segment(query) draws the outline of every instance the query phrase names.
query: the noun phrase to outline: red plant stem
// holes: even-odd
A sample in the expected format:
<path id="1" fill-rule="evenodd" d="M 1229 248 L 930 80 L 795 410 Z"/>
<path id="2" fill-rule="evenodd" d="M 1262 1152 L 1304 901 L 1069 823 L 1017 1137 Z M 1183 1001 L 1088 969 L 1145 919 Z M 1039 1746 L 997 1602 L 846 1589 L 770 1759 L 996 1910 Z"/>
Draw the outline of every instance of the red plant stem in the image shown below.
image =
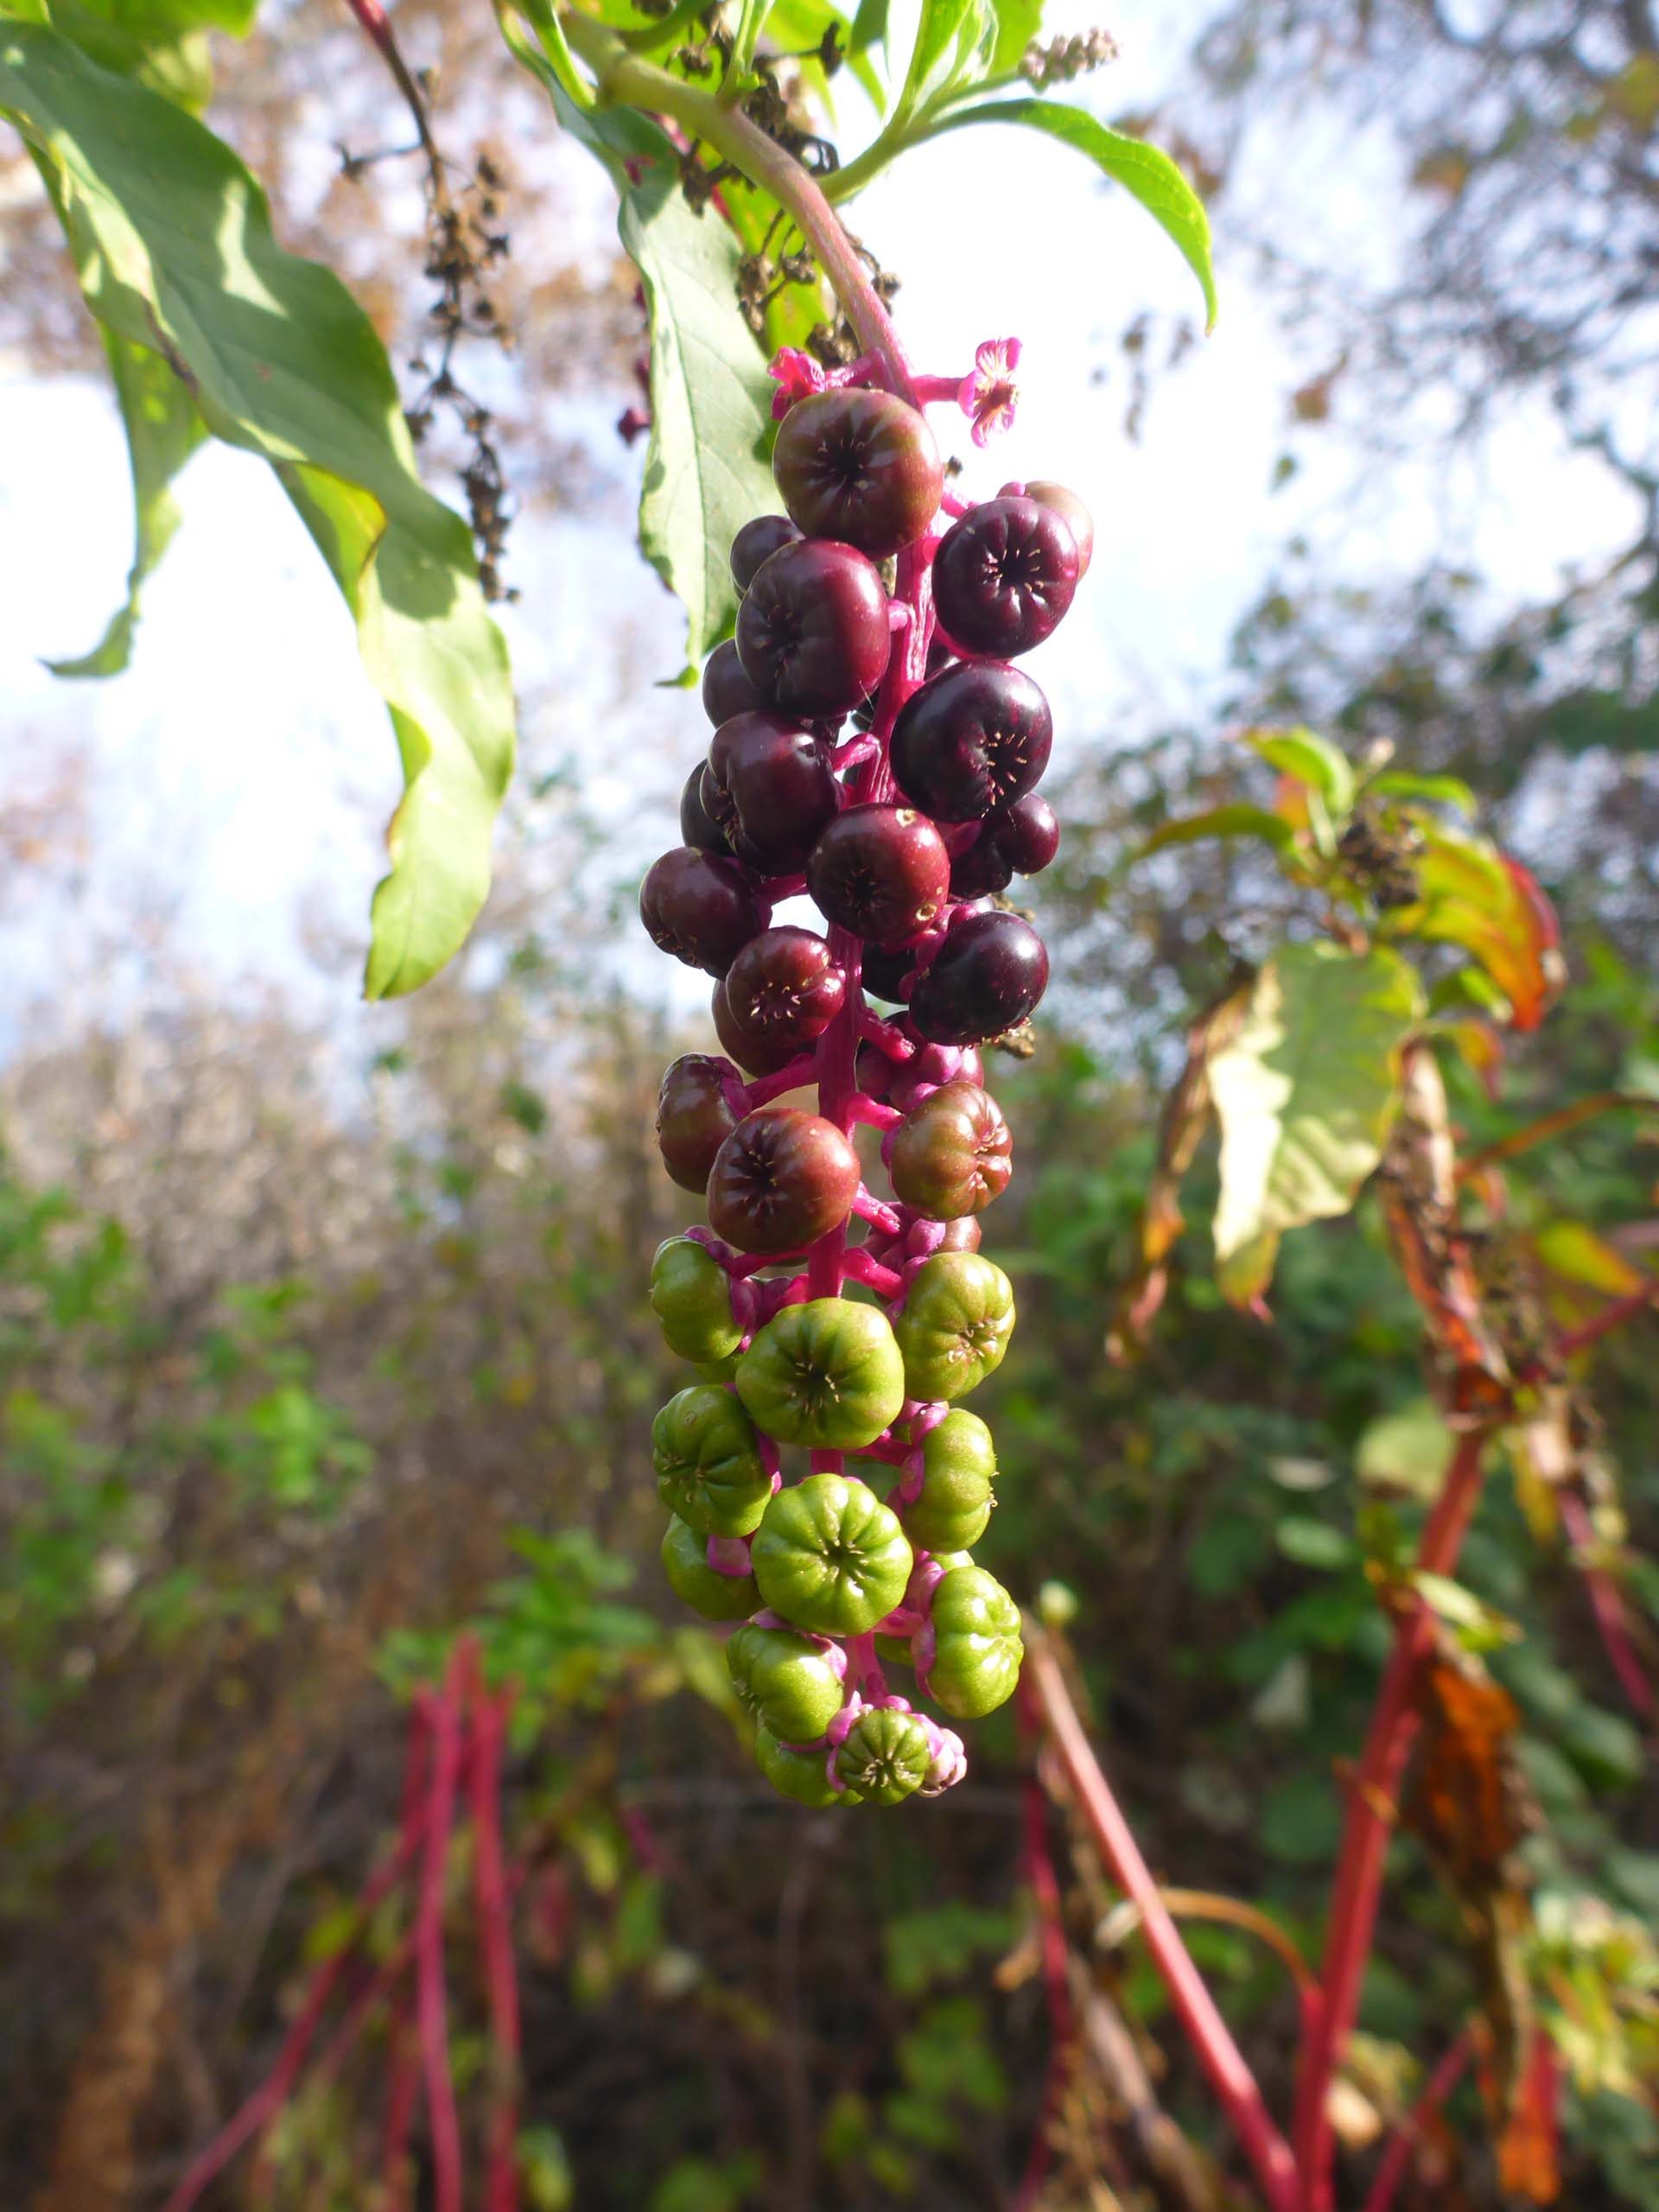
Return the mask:
<path id="1" fill-rule="evenodd" d="M 1328 2108 L 1330 2089 L 1357 2017 L 1365 1967 L 1372 1944 L 1398 1790 L 1420 1725 L 1414 1701 L 1421 1666 L 1433 1647 L 1434 1615 L 1415 1597 L 1402 1611 L 1357 1769 L 1350 1784 L 1344 1831 L 1333 1883 L 1321 1980 L 1324 2005 L 1300 2061 L 1293 2134 L 1306 2212 L 1332 2212 L 1332 2132 Z M 1458 1439 L 1440 1493 L 1422 1534 L 1416 1560 L 1420 1573 L 1452 1573 L 1480 1494 L 1482 1455 L 1489 1431 L 1478 1428 Z"/>
<path id="2" fill-rule="evenodd" d="M 520 2021 L 512 1947 L 510 1904 L 500 1824 L 501 1756 L 510 1693 L 497 1702 L 486 1690 L 476 1641 L 469 1640 L 467 1658 L 474 1751 L 469 1779 L 474 1834 L 475 1900 L 493 2046 L 492 2108 L 488 2127 L 484 2212 L 517 2212 L 518 2198 L 516 2141 L 520 2063 Z"/>
<path id="3" fill-rule="evenodd" d="M 1594 1559 L 1595 1533 L 1585 1500 L 1574 1491 L 1564 1488 L 1557 1494 L 1562 1521 L 1574 1551 L 1606 1656 L 1630 1707 L 1645 1726 L 1651 1728 L 1656 1719 L 1656 1695 L 1632 1642 L 1621 1595 L 1611 1574 Z"/>
<path id="4" fill-rule="evenodd" d="M 1467 2032 L 1460 2034 L 1447 2049 L 1408 2118 L 1390 2137 L 1364 2204 L 1363 2212 L 1389 2212 L 1425 2126 L 1443 2106 L 1465 2071 L 1472 2052 Z"/>
<path id="5" fill-rule="evenodd" d="M 335 1988 L 358 1950 L 371 1919 L 414 1861 L 423 1840 L 426 1823 L 421 1808 L 406 1803 L 399 1843 L 364 1888 L 347 1937 L 318 1971 L 268 2075 L 193 2162 L 168 2199 L 162 2212 L 187 2212 L 243 2148 L 270 2122 L 289 2096 Z M 416 1771 L 423 1747 L 423 1725 L 418 1713 L 411 1721 L 408 1771 Z"/>
<path id="6" fill-rule="evenodd" d="M 1256 2082 L 1179 1934 L 1089 1742 L 1052 1652 L 1039 1634 L 1028 1637 L 1027 1662 L 1033 1694 L 1078 1803 L 1113 1877 L 1139 1909 L 1145 1940 L 1180 2023 L 1274 2212 L 1302 2212 L 1295 2168 L 1289 2146 L 1274 2124 Z"/>
<path id="7" fill-rule="evenodd" d="M 461 1646 L 458 1645 L 432 1710 L 432 1752 L 424 1855 L 420 1878 L 416 1926 L 416 2016 L 432 2158 L 435 2212 L 461 2212 L 461 2173 L 460 2133 L 448 2037 L 444 1950 L 444 1916 L 446 1878 L 461 1755 Z"/>
<path id="8" fill-rule="evenodd" d="M 1611 1302 L 1580 1326 L 1560 1336 L 1554 1348 L 1562 1359 L 1572 1357 L 1659 1302 L 1659 1282 L 1654 1282 Z"/>
<path id="9" fill-rule="evenodd" d="M 1065 1930 L 1061 1892 L 1048 1838 L 1046 1796 L 1033 1770 L 1022 1783 L 1021 1859 L 1024 1876 L 1032 1891 L 1039 1915 L 1041 1961 L 1050 2028 L 1050 2048 L 1038 2123 L 1014 2202 L 1014 2212 L 1032 2212 L 1052 2162 L 1052 2130 L 1064 2092 L 1071 2058 L 1075 2026 L 1068 1977 L 1068 1949 Z M 1035 1697 L 1021 1684 L 1018 1717 L 1028 1754 L 1033 1758 L 1041 1737 L 1041 1719 Z"/>

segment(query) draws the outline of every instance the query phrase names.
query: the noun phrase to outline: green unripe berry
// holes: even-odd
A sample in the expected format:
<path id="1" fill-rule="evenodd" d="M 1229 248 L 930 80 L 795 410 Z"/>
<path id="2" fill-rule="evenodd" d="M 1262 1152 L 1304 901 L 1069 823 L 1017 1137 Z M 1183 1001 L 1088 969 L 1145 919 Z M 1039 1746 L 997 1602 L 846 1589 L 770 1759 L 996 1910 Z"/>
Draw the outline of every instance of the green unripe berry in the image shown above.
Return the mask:
<path id="1" fill-rule="evenodd" d="M 931 1430 L 922 1443 L 923 1481 L 919 1497 L 900 1509 L 905 1531 L 914 1546 L 935 1554 L 968 1549 L 984 1534 L 995 1501 L 991 1489 L 997 1466 L 991 1433 L 986 1424 L 971 1413 L 955 1408 Z"/>
<path id="2" fill-rule="evenodd" d="M 671 1519 L 661 1548 L 661 1560 L 666 1577 L 677 1597 L 705 1618 L 717 1622 L 743 1619 L 761 1609 L 762 1599 L 753 1575 L 728 1576 L 708 1565 L 706 1540 L 677 1516 Z"/>
<path id="3" fill-rule="evenodd" d="M 934 1644 L 931 1663 L 918 1673 L 925 1693 L 954 1718 L 978 1719 L 1004 1703 L 1016 1687 L 1024 1655 L 1019 1611 L 1003 1587 L 986 1572 L 970 1566 L 955 1568 L 944 1576 L 933 1591 L 929 1625 L 916 1640 L 921 1646 L 931 1632 Z"/>
<path id="4" fill-rule="evenodd" d="M 779 1742 L 764 1726 L 756 1731 L 755 1758 L 761 1774 L 780 1795 L 817 1810 L 834 1805 L 853 1805 L 861 1802 L 861 1793 L 850 1789 L 837 1792 L 828 1778 L 824 1752 L 816 1751 L 802 1751 Z"/>
<path id="5" fill-rule="evenodd" d="M 759 1525 L 772 1491 L 771 1478 L 761 1459 L 754 1426 L 730 1391 L 705 1382 L 682 1390 L 660 1410 L 652 1426 L 652 1450 L 659 1494 L 665 1506 L 702 1535 L 743 1536 Z"/>
<path id="6" fill-rule="evenodd" d="M 784 1308 L 757 1333 L 738 1365 L 735 1388 L 757 1426 L 779 1441 L 819 1448 L 858 1449 L 874 1441 L 898 1415 L 906 1397 L 905 1368 L 887 1317 L 874 1307 L 841 1298 L 827 1298 Z"/>
<path id="7" fill-rule="evenodd" d="M 907 1395 L 919 1400 L 953 1400 L 970 1391 L 1002 1362 L 1016 1318 L 1012 1287 L 1002 1271 L 977 1253 L 944 1251 L 928 1258 L 913 1278 L 894 1329 L 903 1357 Z"/>
<path id="8" fill-rule="evenodd" d="M 878 1804 L 893 1804 L 915 1793 L 928 1776 L 931 1758 L 926 1732 L 915 1714 L 878 1707 L 859 1715 L 838 1749 L 836 1762 L 836 1776 L 847 1785 Z"/>
<path id="9" fill-rule="evenodd" d="M 823 1647 L 791 1630 L 747 1624 L 737 1630 L 726 1645 L 727 1662 L 741 1705 L 782 1745 L 810 1745 L 822 1738 L 843 1700 L 842 1679 Z"/>
<path id="10" fill-rule="evenodd" d="M 733 1313 L 729 1282 L 725 1272 L 700 1242 L 687 1236 L 675 1236 L 660 1244 L 653 1260 L 649 1298 L 668 1344 L 679 1357 L 699 1363 L 720 1362 L 735 1351 L 743 1334 Z"/>
<path id="11" fill-rule="evenodd" d="M 800 1629 L 840 1637 L 864 1633 L 900 1604 L 913 1564 L 913 1554 L 897 1518 L 865 1484 L 827 1473 L 810 1477 L 772 1498 L 753 1543 L 753 1570 L 766 1606 Z"/>

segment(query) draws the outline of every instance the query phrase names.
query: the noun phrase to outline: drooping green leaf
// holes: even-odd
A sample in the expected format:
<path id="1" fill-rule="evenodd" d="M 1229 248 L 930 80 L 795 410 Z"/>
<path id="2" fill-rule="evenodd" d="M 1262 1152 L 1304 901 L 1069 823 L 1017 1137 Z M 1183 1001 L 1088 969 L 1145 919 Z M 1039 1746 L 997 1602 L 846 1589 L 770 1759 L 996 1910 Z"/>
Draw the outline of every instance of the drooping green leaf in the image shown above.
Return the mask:
<path id="1" fill-rule="evenodd" d="M 1210 1062 L 1210 1085 L 1221 1129 L 1221 1192 L 1214 1225 L 1219 1280 L 1229 1299 L 1248 1306 L 1271 1279 L 1279 1237 L 1286 1230 L 1345 1212 L 1376 1164 L 1398 1107 L 1400 1048 L 1421 1013 L 1421 993 L 1414 973 L 1397 954 L 1377 949 L 1361 957 L 1330 943 L 1284 946 L 1259 972 L 1239 1031 Z"/>
<path id="2" fill-rule="evenodd" d="M 1198 842 L 1211 838 L 1255 837 L 1282 851 L 1294 842 L 1294 825 L 1269 810 L 1245 802 L 1234 802 L 1161 824 L 1147 840 L 1135 857 L 1143 858 L 1168 847 Z"/>
<path id="3" fill-rule="evenodd" d="M 935 127 L 939 131 L 982 123 L 1006 123 L 1038 130 L 1079 150 L 1107 175 L 1125 187 L 1166 231 L 1198 280 L 1205 303 L 1207 328 L 1213 328 L 1217 311 L 1208 219 L 1201 200 L 1179 168 L 1166 153 L 1146 142 L 1112 129 L 1083 110 L 1061 103 L 1033 98 L 988 103 L 957 109 L 941 118 Z"/>
<path id="4" fill-rule="evenodd" d="M 772 391 L 760 353 L 734 309 L 740 248 L 726 224 L 690 213 L 667 165 L 658 164 L 623 199 L 620 225 L 622 243 L 641 274 L 650 315 L 652 425 L 639 513 L 640 547 L 687 607 L 688 655 L 697 659 L 727 632 L 737 604 L 728 560 L 730 542 L 742 522 L 777 504 L 766 450 Z"/>
<path id="5" fill-rule="evenodd" d="M 1016 72 L 1027 47 L 1036 39 L 1042 28 L 1043 0 L 993 0 L 997 30 L 991 63 L 991 74 L 999 77 Z"/>
<path id="6" fill-rule="evenodd" d="M 1341 823 L 1352 810 L 1357 783 L 1351 765 L 1338 747 L 1310 729 L 1298 728 L 1282 730 L 1258 728 L 1243 732 L 1242 741 L 1263 760 L 1319 793 L 1334 823 Z"/>
<path id="7" fill-rule="evenodd" d="M 99 644 L 84 657 L 47 664 L 60 677 L 107 677 L 126 668 L 139 615 L 142 587 L 159 562 L 176 527 L 180 514 L 168 486 L 208 432 L 187 386 L 161 354 L 132 343 L 105 327 L 103 334 L 128 440 L 135 510 L 135 548 L 124 601 L 111 618 Z"/>
<path id="8" fill-rule="evenodd" d="M 386 353 L 365 315 L 334 275 L 276 246 L 264 194 L 230 149 L 163 97 L 98 67 L 51 29 L 17 23 L 0 33 L 0 104 L 51 172 L 86 302 L 98 320 L 125 341 L 161 353 L 187 383 L 211 431 L 276 465 L 357 615 L 365 665 L 391 709 L 404 763 L 406 792 L 387 833 L 392 870 L 378 890 L 365 988 L 375 996 L 410 990 L 435 973 L 461 945 L 488 888 L 491 827 L 512 766 L 514 717 L 505 645 L 484 605 L 467 525 L 421 486 Z"/>

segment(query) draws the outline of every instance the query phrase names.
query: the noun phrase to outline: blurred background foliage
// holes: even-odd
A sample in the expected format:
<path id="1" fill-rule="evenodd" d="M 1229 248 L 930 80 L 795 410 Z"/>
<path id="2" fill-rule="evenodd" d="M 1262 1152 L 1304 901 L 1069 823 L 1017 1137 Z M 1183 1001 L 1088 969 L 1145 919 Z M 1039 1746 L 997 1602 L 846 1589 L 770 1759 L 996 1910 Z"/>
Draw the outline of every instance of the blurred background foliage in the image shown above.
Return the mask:
<path id="1" fill-rule="evenodd" d="M 400 1014 L 369 1066 L 271 993 L 56 1027 L 0 1065 L 0 2185 L 36 2212 L 157 2206 L 197 2145 L 269 2065 L 308 1963 L 323 1955 L 396 1814 L 404 1700 L 464 1623 L 520 1685 L 508 1832 L 526 1871 L 516 1913 L 528 2054 L 523 2153 L 527 2202 L 694 2212 L 747 2206 L 976 2206 L 1008 2201 L 1037 2126 L 1047 2045 L 1020 1847 L 1020 1764 L 1012 1718 L 978 1731 L 975 1777 L 943 1803 L 880 1821 L 808 1816 L 775 1801 L 741 1754 L 715 1642 L 686 1627 L 659 1586 L 649 1419 L 677 1381 L 642 1295 L 654 1243 L 681 1224 L 650 1135 L 656 1082 L 673 1052 L 708 1042 L 601 977 L 617 859 L 590 834 L 560 756 L 533 759 L 512 814 L 501 884 L 465 959 Z M 1434 567 L 1374 594 L 1287 546 L 1236 642 L 1226 713 L 1317 721 L 1467 777 L 1565 915 L 1573 987 L 1540 1033 L 1514 1052 L 1500 1108 L 1471 1080 L 1453 1108 L 1475 1146 L 1533 1115 L 1612 1087 L 1659 1093 L 1659 780 L 1654 773 L 1658 466 L 1649 298 L 1659 254 L 1659 35 L 1644 0 L 1465 9 L 1433 0 L 1245 0 L 1205 17 L 1159 125 L 1208 182 L 1230 250 L 1259 245 L 1262 280 L 1286 318 L 1287 480 L 1328 441 L 1365 470 L 1397 448 L 1473 451 L 1505 406 L 1524 405 L 1595 454 L 1629 492 L 1628 545 L 1544 603 L 1500 605 L 1477 575 Z M 996 1211 L 997 1254 L 1021 1301 L 1016 1352 L 988 1388 L 1001 1505 L 986 1560 L 1026 1600 L 1076 1601 L 1071 1628 L 1104 1755 L 1160 1873 L 1256 1904 L 1312 1947 L 1336 1837 L 1335 1777 L 1365 1718 L 1387 1629 L 1366 1571 L 1380 1494 L 1408 1522 L 1423 1434 L 1416 1313 L 1364 1205 L 1286 1245 L 1268 1329 L 1224 1306 L 1200 1226 L 1188 1230 L 1149 1357 L 1121 1370 L 1103 1351 L 1154 1150 L 1156 1097 L 1194 1007 L 1274 934 L 1279 893 L 1247 850 L 1198 848 L 1128 871 L 1128 854 L 1166 817 L 1213 801 L 1230 781 L 1207 732 L 1149 728 L 1091 741 L 1058 802 L 1070 835 L 1042 903 L 1061 976 L 1031 1060 L 992 1077 L 1016 1134 L 1021 1173 Z M 1548 1823 L 1526 1847 L 1548 1956 L 1536 1963 L 1571 2027 L 1565 2202 L 1659 2208 L 1652 1948 L 1659 1916 L 1659 1793 L 1556 1529 L 1533 1526 L 1506 1478 L 1491 1485 L 1467 1554 L 1467 1588 L 1505 1624 L 1489 1662 L 1522 1713 L 1522 1760 Z M 314 0 L 228 56 L 215 118 L 270 182 L 289 241 L 335 263 L 392 332 L 404 327 L 410 211 L 382 170 L 318 190 L 317 103 L 337 137 L 371 137 L 384 111 L 372 64 Z M 524 499 L 580 496 L 580 450 L 548 437 L 561 398 L 631 397 L 632 279 L 561 267 L 557 197 L 515 175 L 521 244 L 499 310 L 519 334 L 523 402 L 503 449 Z M 1344 2133 L 1357 2152 L 1478 1999 L 1478 1967 L 1421 1844 L 1402 1835 Z M 1379 133 L 1402 214 L 1395 264 L 1380 277 L 1291 252 L 1252 150 L 1294 110 L 1339 145 Z M 1655 1154 L 1640 1123 L 1613 1116 L 1519 1163 L 1511 1203 L 1524 1224 L 1588 1221 L 1636 1257 L 1654 1242 Z M 1134 1937 L 1073 1897 L 1076 1938 L 1166 2107 L 1211 2138 L 1189 2063 Z M 1659 1542 L 1659 1417 L 1641 1330 L 1598 1356 L 1603 1454 L 1637 1548 Z M 354 2155 L 372 2116 L 346 2073 L 290 2112 L 268 2174 L 269 2202 L 364 2212 Z M 1192 1934 L 1271 2096 L 1283 2109 L 1294 1993 L 1271 1950 L 1236 1928 Z M 35 210 L 1 209 L 8 340 L 49 371 L 89 348 Z M 461 141 L 510 138 L 517 90 L 484 10 L 405 0 L 399 20 L 441 41 Z M 1099 2113 L 1073 2127 L 1071 2179 L 1055 2203 L 1181 2202 L 1123 2177 Z M 74 794 L 36 780 L 9 815 L 10 891 L 73 832 Z M 1506 2204 L 1482 2152 L 1415 2202 Z M 1137 380 L 1168 357 L 1148 328 L 1122 334 Z M 1659 1582 L 1638 1564 L 1626 1586 L 1650 1640 Z M 148 954 L 163 975 L 176 952 L 161 928 Z"/>

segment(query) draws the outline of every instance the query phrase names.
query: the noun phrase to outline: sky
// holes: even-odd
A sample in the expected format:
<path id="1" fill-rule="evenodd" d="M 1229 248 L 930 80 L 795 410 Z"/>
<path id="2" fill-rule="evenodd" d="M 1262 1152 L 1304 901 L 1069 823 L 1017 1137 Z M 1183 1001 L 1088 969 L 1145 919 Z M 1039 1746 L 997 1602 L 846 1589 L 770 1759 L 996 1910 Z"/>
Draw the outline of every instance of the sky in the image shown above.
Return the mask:
<path id="1" fill-rule="evenodd" d="M 38 377 L 0 359 L 0 797 L 73 770 L 84 797 L 85 842 L 73 861 L 0 903 L 0 1046 L 127 1007 L 155 986 L 149 956 L 162 940 L 192 988 L 220 995 L 275 982 L 322 1021 L 387 1026 L 354 1006 L 354 983 L 385 821 L 397 797 L 397 754 L 381 705 L 360 672 L 346 610 L 273 479 L 253 458 L 210 446 L 181 480 L 181 529 L 149 588 L 131 669 L 112 683 L 62 683 L 41 662 L 86 650 L 122 594 L 131 542 L 124 451 L 111 398 L 92 378 Z M 1233 627 L 1293 531 L 1359 550 L 1372 582 L 1409 574 L 1436 551 L 1482 566 L 1501 594 L 1547 590 L 1566 561 L 1620 542 L 1626 512 L 1594 464 L 1563 454 L 1547 421 L 1511 418 L 1475 476 L 1420 467 L 1360 471 L 1339 436 L 1303 442 L 1304 467 L 1275 493 L 1287 390 L 1306 372 L 1223 231 L 1219 328 L 1154 389 L 1137 442 L 1123 435 L 1128 388 L 1116 334 L 1144 310 L 1160 347 L 1199 302 L 1185 266 L 1144 213 L 1067 150 L 1029 132 L 963 131 L 913 154 L 857 201 L 853 223 L 904 280 L 896 313 L 918 367 L 959 376 L 984 337 L 1022 337 L 1020 417 L 1012 435 L 979 455 L 946 410 L 935 426 L 969 465 L 963 489 L 988 494 L 1007 477 L 1059 476 L 1083 494 L 1096 518 L 1097 556 L 1069 622 L 1028 662 L 1055 707 L 1058 766 L 1164 721 L 1207 717 Z M 513 533 L 509 570 L 522 596 L 503 611 L 536 765 L 570 760 L 584 807 L 613 843 L 619 880 L 671 841 L 677 787 L 708 738 L 695 695 L 656 688 L 683 658 L 677 613 L 633 550 L 631 517 L 645 448 L 615 438 L 622 391 L 562 407 L 556 431 L 583 447 L 599 491 L 582 512 L 527 514 Z M 1271 188 L 1308 254 L 1385 277 L 1395 246 L 1386 140 L 1310 129 L 1275 154 Z M 1072 92 L 1105 113 L 1147 105 L 1166 86 L 1201 7 L 1142 3 L 1114 16 L 1123 60 Z M 607 188 L 578 148 L 550 149 L 581 254 L 601 268 L 613 250 Z M 625 951 L 621 972 L 647 992 L 694 988 Z M 867 128 L 843 95 L 842 150 Z M 1055 29 L 1087 27 L 1087 7 L 1051 14 Z M 334 154 L 319 116 L 319 168 Z"/>

